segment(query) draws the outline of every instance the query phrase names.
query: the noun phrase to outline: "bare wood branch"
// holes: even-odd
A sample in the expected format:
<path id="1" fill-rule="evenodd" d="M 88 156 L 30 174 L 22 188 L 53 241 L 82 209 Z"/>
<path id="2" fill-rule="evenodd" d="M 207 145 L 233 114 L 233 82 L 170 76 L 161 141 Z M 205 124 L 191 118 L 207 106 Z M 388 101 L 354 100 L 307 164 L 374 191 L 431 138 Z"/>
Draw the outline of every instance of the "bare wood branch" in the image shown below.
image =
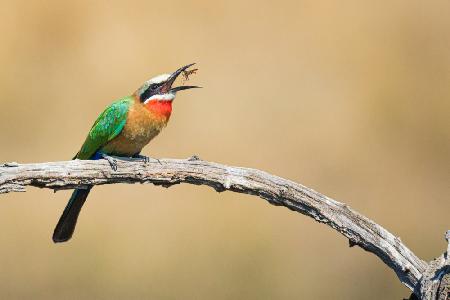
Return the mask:
<path id="1" fill-rule="evenodd" d="M 168 187 L 175 184 L 186 183 L 213 187 L 216 191 L 221 192 L 226 190 L 258 196 L 274 205 L 283 206 L 312 218 L 331 227 L 349 239 L 350 246 L 356 245 L 376 255 L 395 272 L 402 283 L 412 290 L 416 288 L 424 271 L 428 268 L 428 264 L 421 260 L 396 237 L 385 229 L 371 220 L 353 210 L 343 203 L 334 200 L 300 184 L 258 170 L 239 167 L 234 167 L 203 161 L 194 156 L 188 160 L 168 159 L 163 159 L 146 163 L 133 160 L 118 160 L 118 171 L 113 171 L 105 160 L 91 161 L 82 161 L 78 160 L 62 162 L 55 162 L 32 164 L 23 164 L 11 163 L 0 166 L 0 193 L 23 192 L 26 186 L 32 186 L 41 188 L 60 189 L 82 188 L 91 185 L 97 185 L 119 183 L 151 183 Z"/>
<path id="2" fill-rule="evenodd" d="M 414 294 L 418 296 L 420 300 L 421 299 L 446 300 L 450 300 L 450 229 L 446 233 L 445 238 L 448 244 L 446 252 L 440 256 L 436 258 L 429 263 L 427 268 L 423 274 L 421 279 L 415 289 Z"/>

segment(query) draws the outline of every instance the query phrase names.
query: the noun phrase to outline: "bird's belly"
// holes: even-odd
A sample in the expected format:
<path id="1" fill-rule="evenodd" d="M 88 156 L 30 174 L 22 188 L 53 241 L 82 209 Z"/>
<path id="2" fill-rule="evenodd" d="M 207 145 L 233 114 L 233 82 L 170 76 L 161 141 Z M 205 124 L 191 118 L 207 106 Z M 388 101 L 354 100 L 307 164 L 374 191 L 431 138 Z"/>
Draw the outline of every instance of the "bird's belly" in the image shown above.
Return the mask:
<path id="1" fill-rule="evenodd" d="M 125 156 L 132 156 L 140 153 L 143 148 L 156 136 L 160 133 L 165 124 L 158 122 L 127 122 L 122 131 L 119 135 L 110 141 L 104 146 L 100 150 L 105 153 L 112 155 Z"/>
<path id="2" fill-rule="evenodd" d="M 144 130 L 136 132 L 127 132 L 125 130 L 116 137 L 101 148 L 101 151 L 108 154 L 122 156 L 132 156 L 141 152 L 142 148 L 150 142 L 159 132 L 158 130 Z"/>

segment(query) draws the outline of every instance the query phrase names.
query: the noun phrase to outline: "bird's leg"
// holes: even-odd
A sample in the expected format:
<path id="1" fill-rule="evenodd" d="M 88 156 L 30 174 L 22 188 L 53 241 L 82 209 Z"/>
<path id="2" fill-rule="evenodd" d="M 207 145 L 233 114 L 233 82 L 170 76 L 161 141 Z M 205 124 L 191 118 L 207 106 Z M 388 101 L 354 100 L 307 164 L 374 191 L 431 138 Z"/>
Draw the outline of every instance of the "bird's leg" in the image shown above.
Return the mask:
<path id="1" fill-rule="evenodd" d="M 147 157 L 149 156 L 142 155 L 138 153 L 138 154 L 133 155 L 132 158 L 139 159 L 137 160 L 141 160 L 145 163 L 148 163 L 152 159 L 156 160 L 158 163 L 162 165 L 162 164 L 159 159 L 155 158 Z"/>
<path id="2" fill-rule="evenodd" d="M 113 157 L 101 152 L 100 155 L 100 157 L 106 160 L 107 160 L 111 167 L 114 171 L 117 171 L 117 160 L 114 158 Z"/>

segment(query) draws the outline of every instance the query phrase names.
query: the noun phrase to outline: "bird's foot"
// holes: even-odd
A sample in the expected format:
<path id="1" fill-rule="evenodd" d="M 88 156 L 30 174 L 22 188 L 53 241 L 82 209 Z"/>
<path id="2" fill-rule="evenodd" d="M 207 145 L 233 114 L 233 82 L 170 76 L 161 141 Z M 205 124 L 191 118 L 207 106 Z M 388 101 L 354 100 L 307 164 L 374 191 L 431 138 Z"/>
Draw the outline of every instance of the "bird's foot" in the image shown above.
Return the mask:
<path id="1" fill-rule="evenodd" d="M 117 171 L 118 166 L 117 165 L 117 160 L 111 156 L 108 155 L 104 153 L 101 153 L 100 155 L 103 159 L 107 160 L 113 170 L 113 171 Z"/>
<path id="2" fill-rule="evenodd" d="M 143 161 L 144 163 L 148 163 L 150 160 L 151 159 L 147 156 L 142 155 L 138 154 L 134 155 L 131 157 L 137 160 Z"/>
<path id="3" fill-rule="evenodd" d="M 155 158 L 153 158 L 146 156 L 138 154 L 131 157 L 134 158 L 138 160 L 143 161 L 145 163 L 151 162 L 150 161 L 151 159 L 156 160 L 159 164 L 163 165 L 162 164 L 159 159 Z"/>

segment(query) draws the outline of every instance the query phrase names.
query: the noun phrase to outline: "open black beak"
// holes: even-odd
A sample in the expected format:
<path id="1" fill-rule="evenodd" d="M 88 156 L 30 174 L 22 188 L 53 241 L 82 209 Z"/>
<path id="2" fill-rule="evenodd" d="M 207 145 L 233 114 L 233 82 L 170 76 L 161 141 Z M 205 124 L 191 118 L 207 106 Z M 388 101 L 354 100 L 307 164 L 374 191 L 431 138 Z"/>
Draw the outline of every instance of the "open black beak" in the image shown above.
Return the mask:
<path id="1" fill-rule="evenodd" d="M 201 88 L 198 86 L 186 86 L 172 87 L 173 84 L 179 75 L 185 71 L 190 67 L 194 65 L 196 63 L 192 63 L 182 67 L 177 70 L 170 75 L 163 87 L 165 89 L 164 90 L 176 93 L 177 92 L 183 90 L 194 88 Z"/>

